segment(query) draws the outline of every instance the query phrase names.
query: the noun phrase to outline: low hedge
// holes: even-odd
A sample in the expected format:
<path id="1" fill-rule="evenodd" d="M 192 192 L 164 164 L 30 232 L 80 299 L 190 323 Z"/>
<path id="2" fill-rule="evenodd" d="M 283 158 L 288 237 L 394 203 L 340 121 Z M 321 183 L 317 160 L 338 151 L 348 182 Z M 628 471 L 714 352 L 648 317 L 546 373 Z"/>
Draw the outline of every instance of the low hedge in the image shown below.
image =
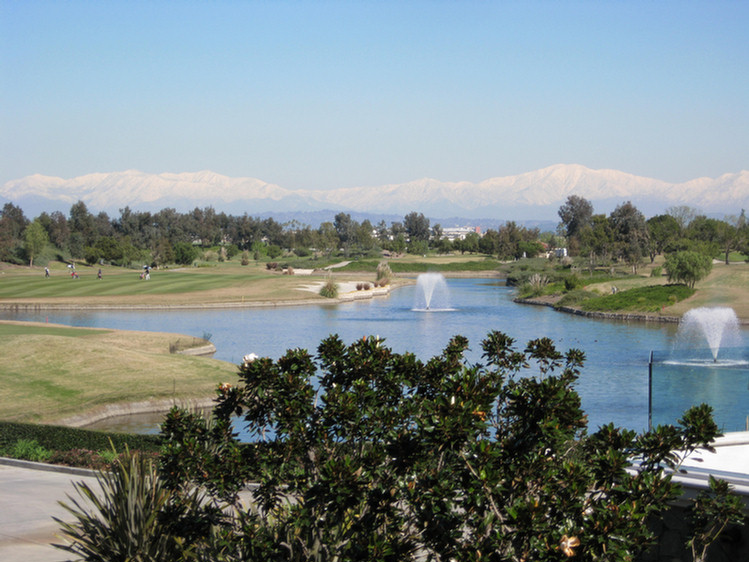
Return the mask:
<path id="1" fill-rule="evenodd" d="M 454 272 L 474 272 L 493 271 L 498 270 L 502 263 L 492 258 L 487 258 L 481 259 L 477 258 L 476 260 L 439 263 L 390 260 L 363 260 L 353 261 L 345 266 L 336 269 L 337 272 L 375 272 L 380 262 L 386 261 L 394 273 L 412 274 L 435 272 L 441 272 L 445 273 Z"/>
<path id="2" fill-rule="evenodd" d="M 118 452 L 125 449 L 155 452 L 160 451 L 161 438 L 157 435 L 129 434 L 97 431 L 63 426 L 45 425 L 0 421 L 0 451 L 12 446 L 20 439 L 33 440 L 43 447 L 51 451 L 67 451 L 76 449 L 99 450 L 109 450 L 113 445 Z"/>

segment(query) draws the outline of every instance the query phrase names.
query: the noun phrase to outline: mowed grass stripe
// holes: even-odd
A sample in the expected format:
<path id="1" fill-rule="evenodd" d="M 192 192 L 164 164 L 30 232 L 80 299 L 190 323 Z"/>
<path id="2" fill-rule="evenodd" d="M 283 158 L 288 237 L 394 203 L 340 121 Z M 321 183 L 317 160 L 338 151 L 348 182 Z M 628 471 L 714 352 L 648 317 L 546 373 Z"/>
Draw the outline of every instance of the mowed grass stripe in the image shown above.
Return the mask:
<path id="1" fill-rule="evenodd" d="M 42 335 L 68 337 L 79 337 L 90 336 L 110 332 L 110 330 L 101 330 L 85 328 L 78 328 L 57 326 L 12 324 L 0 322 L 0 337 L 6 337 L 26 335 Z"/>
<path id="2" fill-rule="evenodd" d="M 96 273 L 85 271 L 78 280 L 60 276 L 34 278 L 29 276 L 23 276 L 3 278 L 0 284 L 0 298 L 14 298 L 21 299 L 67 297 L 120 296 L 170 294 L 203 291 L 247 284 L 258 279 L 260 275 L 248 275 L 219 273 L 161 272 L 153 274 L 150 280 L 141 280 L 137 272 L 118 273 L 105 275 L 101 281 L 96 278 Z"/>

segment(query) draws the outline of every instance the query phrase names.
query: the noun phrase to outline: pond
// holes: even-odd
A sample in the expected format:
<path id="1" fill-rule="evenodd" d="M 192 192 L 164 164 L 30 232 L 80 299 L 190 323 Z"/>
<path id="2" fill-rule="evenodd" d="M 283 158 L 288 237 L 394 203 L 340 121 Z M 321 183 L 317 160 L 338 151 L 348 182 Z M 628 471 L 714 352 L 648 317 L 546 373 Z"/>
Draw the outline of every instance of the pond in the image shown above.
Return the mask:
<path id="1" fill-rule="evenodd" d="M 549 337 L 555 341 L 559 349 L 581 348 L 588 358 L 577 385 L 591 429 L 608 422 L 635 430 L 647 429 L 648 414 L 648 362 L 650 349 L 671 349 L 676 331 L 676 325 L 594 320 L 557 312 L 550 308 L 516 304 L 512 301 L 514 289 L 495 279 L 448 279 L 449 306 L 439 310 L 421 310 L 417 285 L 399 288 L 386 297 L 329 305 L 258 308 L 164 311 L 92 311 L 0 312 L 1 319 L 41 321 L 88 327 L 170 332 L 199 337 L 208 335 L 218 350 L 214 357 L 239 364 L 244 355 L 250 353 L 277 358 L 290 348 L 304 348 L 314 353 L 320 341 L 330 334 L 338 334 L 347 344 L 366 335 L 377 335 L 386 339 L 386 344 L 399 352 L 410 351 L 423 359 L 439 354 L 452 336 L 460 334 L 470 339 L 471 351 L 467 356 L 470 362 L 480 362 L 480 342 L 490 330 L 503 331 L 515 339 L 519 348 L 532 338 Z"/>

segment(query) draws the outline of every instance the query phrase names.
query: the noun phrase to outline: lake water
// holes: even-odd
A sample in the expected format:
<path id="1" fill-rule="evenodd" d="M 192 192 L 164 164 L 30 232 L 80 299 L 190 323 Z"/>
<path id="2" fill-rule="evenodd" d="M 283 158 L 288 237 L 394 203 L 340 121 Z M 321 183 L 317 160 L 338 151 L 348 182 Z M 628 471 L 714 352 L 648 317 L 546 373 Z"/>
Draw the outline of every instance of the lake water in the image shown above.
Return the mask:
<path id="1" fill-rule="evenodd" d="M 636 430 L 646 429 L 648 421 L 648 358 L 651 350 L 671 349 L 675 340 L 676 326 L 671 324 L 652 324 L 588 319 L 557 312 L 550 308 L 515 304 L 512 300 L 514 290 L 498 280 L 480 279 L 448 279 L 450 310 L 414 311 L 420 307 L 416 285 L 397 289 L 390 296 L 341 304 L 263 308 L 163 311 L 52 311 L 36 313 L 0 311 L 0 319 L 43 321 L 78 326 L 171 332 L 200 337 L 208 333 L 217 350 L 216 358 L 239 364 L 248 352 L 277 359 L 286 349 L 298 347 L 307 349 L 314 353 L 320 340 L 335 332 L 347 343 L 366 335 L 380 335 L 396 352 L 411 351 L 423 359 L 439 354 L 452 336 L 459 334 L 468 337 L 471 343 L 470 362 L 480 362 L 480 342 L 490 330 L 503 331 L 515 339 L 520 348 L 530 339 L 550 336 L 563 351 L 574 346 L 585 351 L 587 360 L 577 386 L 592 429 L 608 422 Z"/>

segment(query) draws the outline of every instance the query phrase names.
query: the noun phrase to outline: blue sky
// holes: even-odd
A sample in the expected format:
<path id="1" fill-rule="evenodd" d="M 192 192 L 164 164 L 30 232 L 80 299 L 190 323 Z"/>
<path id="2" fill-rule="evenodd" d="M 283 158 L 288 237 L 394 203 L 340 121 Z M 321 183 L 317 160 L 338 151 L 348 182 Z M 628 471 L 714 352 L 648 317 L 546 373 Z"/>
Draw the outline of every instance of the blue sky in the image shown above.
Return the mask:
<path id="1" fill-rule="evenodd" d="M 0 0 L 0 183 L 36 173 L 68 178 L 89 173 L 135 169 L 152 173 L 209 170 L 231 176 L 251 176 L 292 189 L 320 189 L 399 183 L 427 176 L 445 181 L 476 180 L 525 172 L 558 163 L 577 163 L 593 168 L 611 168 L 672 182 L 749 169 L 749 1 L 482 2 L 422 1 L 323 2 L 259 1 L 170 2 L 20 1 Z"/>

